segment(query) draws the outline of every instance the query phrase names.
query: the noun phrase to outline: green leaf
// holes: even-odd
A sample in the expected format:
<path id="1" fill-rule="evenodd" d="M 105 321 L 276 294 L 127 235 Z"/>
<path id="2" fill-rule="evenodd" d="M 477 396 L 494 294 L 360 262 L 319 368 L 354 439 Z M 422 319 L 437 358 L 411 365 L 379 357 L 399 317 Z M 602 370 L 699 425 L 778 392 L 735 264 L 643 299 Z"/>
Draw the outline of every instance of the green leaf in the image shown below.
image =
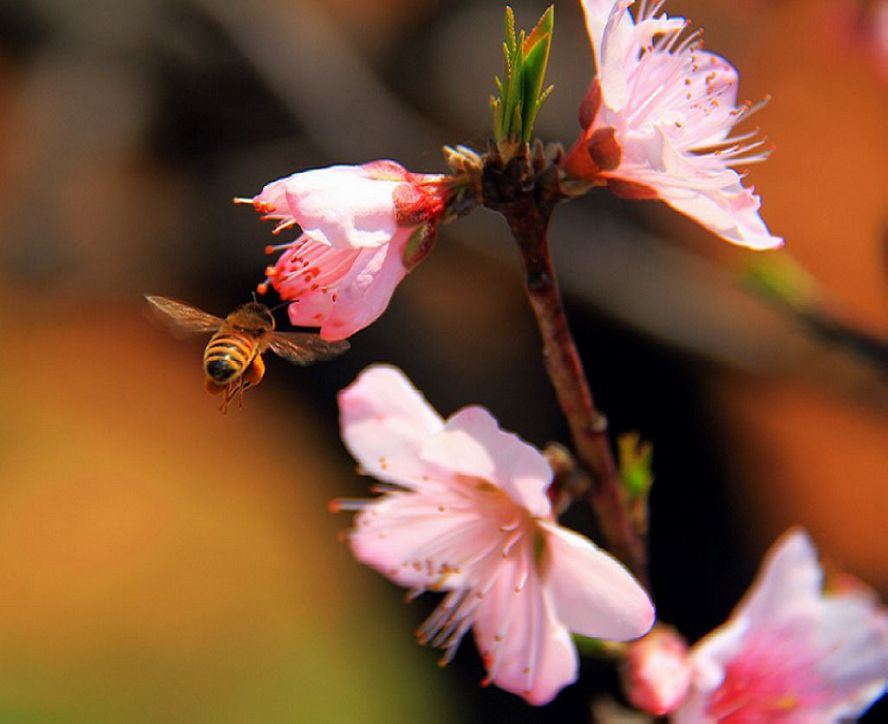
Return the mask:
<path id="1" fill-rule="evenodd" d="M 514 14 L 510 6 L 505 8 L 503 50 L 505 61 L 505 72 L 502 78 L 494 78 L 498 95 L 491 102 L 493 121 L 493 134 L 498 146 L 502 146 L 502 142 L 514 147 L 531 139 L 534 123 L 540 107 L 551 91 L 552 87 L 543 90 L 546 70 L 548 62 L 554 21 L 554 5 L 547 8 L 529 35 L 523 30 L 516 33 Z"/>
<path id="2" fill-rule="evenodd" d="M 579 634 L 572 633 L 571 636 L 578 651 L 582 655 L 593 657 L 603 657 L 606 653 L 605 643 L 600 639 L 583 636 Z"/>
<path id="3" fill-rule="evenodd" d="M 507 5 L 505 9 L 505 22 L 504 33 L 507 57 L 511 55 L 515 47 L 515 23 L 514 14 L 511 7 Z"/>
<path id="4" fill-rule="evenodd" d="M 524 65 L 523 84 L 524 107 L 522 113 L 522 141 L 530 142 L 537 113 L 545 99 L 551 91 L 551 86 L 544 92 L 543 87 L 550 51 L 554 21 L 554 6 L 549 6 L 523 44 Z"/>

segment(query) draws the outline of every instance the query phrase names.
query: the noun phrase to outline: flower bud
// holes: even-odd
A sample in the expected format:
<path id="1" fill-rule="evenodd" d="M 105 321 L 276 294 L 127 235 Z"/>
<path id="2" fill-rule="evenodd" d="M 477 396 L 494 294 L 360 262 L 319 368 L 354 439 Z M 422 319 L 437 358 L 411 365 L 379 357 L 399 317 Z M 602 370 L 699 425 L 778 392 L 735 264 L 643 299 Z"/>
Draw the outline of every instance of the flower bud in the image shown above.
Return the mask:
<path id="1" fill-rule="evenodd" d="M 629 644 L 624 674 L 624 685 L 629 699 L 637 707 L 649 713 L 661 716 L 671 712 L 682 702 L 689 686 L 691 671 L 687 647 L 682 637 L 671 627 L 658 625 L 646 636 Z"/>

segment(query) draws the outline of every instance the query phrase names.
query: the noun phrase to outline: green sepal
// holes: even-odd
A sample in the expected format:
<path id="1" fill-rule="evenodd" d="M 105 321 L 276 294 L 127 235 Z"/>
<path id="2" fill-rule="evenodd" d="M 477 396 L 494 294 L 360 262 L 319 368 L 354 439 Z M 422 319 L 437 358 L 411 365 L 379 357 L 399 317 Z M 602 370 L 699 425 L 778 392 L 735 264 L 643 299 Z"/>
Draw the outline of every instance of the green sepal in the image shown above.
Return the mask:
<path id="1" fill-rule="evenodd" d="M 616 662 L 623 660 L 626 654 L 626 644 L 622 642 L 584 636 L 576 633 L 571 633 L 571 637 L 580 655 Z"/>
<path id="2" fill-rule="evenodd" d="M 603 640 L 572 633 L 571 636 L 579 654 L 592 657 L 606 657 L 607 653 L 605 643 Z"/>
<path id="3" fill-rule="evenodd" d="M 402 258 L 404 265 L 409 272 L 411 270 L 427 257 L 434 247 L 437 235 L 435 226 L 431 224 L 425 223 L 419 225 L 411 234 L 405 246 Z"/>

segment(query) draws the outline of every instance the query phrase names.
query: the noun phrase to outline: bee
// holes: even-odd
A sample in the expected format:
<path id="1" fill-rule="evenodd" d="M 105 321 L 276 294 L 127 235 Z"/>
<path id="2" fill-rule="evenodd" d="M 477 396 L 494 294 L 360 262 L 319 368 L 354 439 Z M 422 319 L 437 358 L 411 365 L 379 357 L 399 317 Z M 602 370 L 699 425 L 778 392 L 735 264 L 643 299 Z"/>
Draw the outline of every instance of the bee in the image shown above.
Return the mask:
<path id="1" fill-rule="evenodd" d="M 344 353 L 350 346 L 347 341 L 325 342 L 316 333 L 275 332 L 275 321 L 271 310 L 264 304 L 254 301 L 242 305 L 222 319 L 181 301 L 160 296 L 144 295 L 154 311 L 172 323 L 175 328 L 188 332 L 213 333 L 203 353 L 203 366 L 205 374 L 205 388 L 212 394 L 222 394 L 221 412 L 225 413 L 232 400 L 237 399 L 240 406 L 244 391 L 260 382 L 266 372 L 262 354 L 269 349 L 287 361 L 299 365 L 307 365 L 316 361 L 330 359 Z"/>

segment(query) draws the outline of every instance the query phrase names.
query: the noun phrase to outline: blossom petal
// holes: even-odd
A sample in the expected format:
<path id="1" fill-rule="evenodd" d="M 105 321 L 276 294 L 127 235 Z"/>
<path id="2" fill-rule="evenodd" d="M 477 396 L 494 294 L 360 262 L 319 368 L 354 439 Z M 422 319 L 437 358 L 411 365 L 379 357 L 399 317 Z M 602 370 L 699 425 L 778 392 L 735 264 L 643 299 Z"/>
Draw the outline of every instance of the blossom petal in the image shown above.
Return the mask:
<path id="1" fill-rule="evenodd" d="M 319 327 L 332 311 L 333 302 L 329 294 L 317 293 L 303 296 L 289 304 L 287 311 L 290 322 L 293 326 L 314 327 Z"/>
<path id="2" fill-rule="evenodd" d="M 819 663 L 818 668 L 830 684 L 830 700 L 824 715 L 832 720 L 856 717 L 865 711 L 871 703 L 885 692 L 888 685 L 888 615 L 871 597 L 852 594 L 828 594 L 823 603 L 823 616 L 819 644 L 824 652 L 830 652 Z"/>
<path id="3" fill-rule="evenodd" d="M 655 189 L 662 200 L 723 238 L 736 244 L 755 249 L 775 248 L 782 245 L 783 240 L 770 234 L 759 214 L 760 199 L 752 190 L 742 186 L 742 180 L 738 174 L 716 158 L 683 154 L 676 149 L 660 127 L 646 142 L 623 146 L 625 162 L 607 176 L 636 182 Z"/>
<path id="4" fill-rule="evenodd" d="M 339 392 L 340 423 L 343 440 L 351 453 L 369 475 L 402 485 L 420 483 L 430 466 L 420 459 L 419 453 L 425 439 L 443 428 L 444 422 L 399 369 L 385 365 L 373 365 L 362 372 L 353 384 Z"/>
<path id="5" fill-rule="evenodd" d="M 447 497 L 422 496 L 411 492 L 394 492 L 377 499 L 368 505 L 356 516 L 353 529 L 349 534 L 349 544 L 356 558 L 373 567 L 397 584 L 411 588 L 442 590 L 464 586 L 472 569 L 462 564 L 476 557 L 478 545 L 478 519 L 469 512 L 453 511 L 446 507 Z"/>
<path id="6" fill-rule="evenodd" d="M 759 575 L 744 598 L 738 605 L 732 617 L 748 617 L 753 625 L 765 622 L 774 623 L 794 614 L 802 606 L 816 604 L 820 600 L 823 578 L 816 551 L 812 541 L 803 530 L 796 528 L 785 533 L 771 548 L 762 564 Z"/>
<path id="7" fill-rule="evenodd" d="M 616 3 L 615 0 L 581 0 L 581 5 L 584 13 L 586 28 L 595 58 L 596 68 L 600 68 L 600 60 L 601 44 L 605 27 Z"/>
<path id="8" fill-rule="evenodd" d="M 403 261 L 403 250 L 410 230 L 399 230 L 398 239 L 389 244 L 361 250 L 348 272 L 342 278 L 336 291 L 337 297 L 329 315 L 321 326 L 320 335 L 324 340 L 335 341 L 344 339 L 374 322 L 385 310 L 397 286 L 408 273 Z"/>
<path id="9" fill-rule="evenodd" d="M 546 583 L 549 588 L 560 619 L 573 631 L 585 636 L 615 640 L 635 639 L 645 634 L 653 625 L 655 613 L 653 605 L 644 590 L 633 577 L 617 560 L 597 547 L 585 537 L 549 522 L 541 522 L 545 535 L 545 557 L 543 563 Z"/>
<path id="10" fill-rule="evenodd" d="M 792 618 L 796 611 L 816 606 L 822 579 L 813 544 L 805 533 L 799 529 L 793 529 L 775 543 L 762 565 L 759 575 L 744 598 L 738 604 L 727 622 L 709 634 L 694 646 L 696 688 L 710 692 L 721 684 L 725 665 L 742 650 L 747 632 L 754 627 Z"/>
<path id="11" fill-rule="evenodd" d="M 345 248 L 375 247 L 388 242 L 398 229 L 392 193 L 400 182 L 371 178 L 363 168 L 352 166 L 332 166 L 298 173 L 269 185 L 284 184 L 286 199 L 291 213 L 306 234 L 316 240 L 334 247 Z M 278 193 L 268 194 L 278 200 Z"/>
<path id="12" fill-rule="evenodd" d="M 530 551 L 520 556 L 514 556 L 503 561 L 495 573 L 495 581 L 484 593 L 475 614 L 474 630 L 477 644 L 488 670 L 488 680 L 501 688 L 524 697 L 530 704 L 541 705 L 552 700 L 563 687 L 575 681 L 578 673 L 578 661 L 576 651 L 566 626 L 559 621 L 553 604 L 538 575 L 534 572 L 525 578 L 526 567 L 534 565 L 529 559 Z"/>
<path id="13" fill-rule="evenodd" d="M 635 0 L 620 0 L 613 5 L 602 35 L 599 74 L 604 105 L 613 111 L 621 111 L 630 100 L 630 75 L 644 58 L 639 58 L 641 50 L 649 47 L 655 35 L 676 32 L 682 29 L 687 22 L 682 18 L 671 18 L 664 15 L 659 18 L 648 18 L 636 25 L 628 9 Z"/>
<path id="14" fill-rule="evenodd" d="M 457 473 L 482 479 L 494 483 L 504 490 L 519 505 L 524 506 L 533 516 L 549 516 L 551 506 L 545 492 L 552 478 L 551 469 L 541 453 L 514 434 L 501 430 L 495 418 L 485 409 L 478 407 L 466 407 L 449 418 L 443 431 L 428 440 L 421 451 L 423 459 L 448 468 Z"/>

